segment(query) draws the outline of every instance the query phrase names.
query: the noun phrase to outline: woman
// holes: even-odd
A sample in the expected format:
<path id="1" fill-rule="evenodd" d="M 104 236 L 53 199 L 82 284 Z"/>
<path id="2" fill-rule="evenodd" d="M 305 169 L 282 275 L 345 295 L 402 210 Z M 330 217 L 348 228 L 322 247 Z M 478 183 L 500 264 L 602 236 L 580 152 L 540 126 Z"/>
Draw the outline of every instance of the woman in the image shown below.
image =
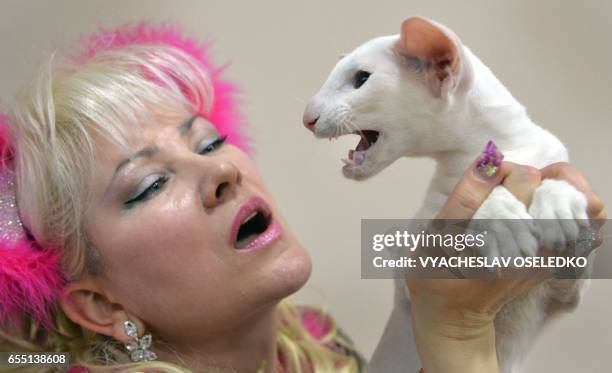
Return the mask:
<path id="1" fill-rule="evenodd" d="M 30 91 L 23 94 L 10 115 L 10 141 L 13 146 L 19 216 L 32 237 L 48 253 L 61 253 L 61 280 L 56 281 L 61 294 L 44 297 L 53 307 L 49 313 L 39 303 L 37 318 L 23 312 L 3 329 L 2 350 L 70 351 L 72 362 L 94 371 L 105 368 L 126 371 L 170 371 L 355 372 L 364 367 L 352 345 L 325 314 L 287 304 L 284 299 L 303 286 L 309 276 L 312 262 L 283 220 L 249 156 L 232 99 L 232 89 L 206 59 L 204 50 L 172 29 L 142 24 L 99 33 L 86 40 L 81 50 L 42 74 Z M 474 284 L 408 280 L 413 297 L 413 320 L 415 333 L 425 372 L 470 371 L 495 372 L 496 366 L 492 318 L 501 305 L 534 284 L 532 280 L 505 282 L 480 282 L 482 292 L 463 294 L 457 290 Z M 540 172 L 507 163 L 492 178 L 479 178 L 471 167 L 438 216 L 469 218 L 494 186 L 504 182 L 514 193 L 527 199 L 539 183 Z M 603 214 L 601 203 L 590 193 L 593 217 Z M 580 174 L 564 165 L 556 165 L 542 175 L 563 169 L 576 179 Z M 473 322 L 465 326 L 466 309 L 473 315 Z"/>

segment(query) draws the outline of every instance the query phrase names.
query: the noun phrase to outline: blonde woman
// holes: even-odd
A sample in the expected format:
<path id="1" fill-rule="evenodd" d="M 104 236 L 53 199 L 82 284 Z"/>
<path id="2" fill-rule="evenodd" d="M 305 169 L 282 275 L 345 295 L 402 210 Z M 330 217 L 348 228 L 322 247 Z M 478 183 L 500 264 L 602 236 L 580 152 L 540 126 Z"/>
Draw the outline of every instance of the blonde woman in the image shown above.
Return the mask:
<path id="1" fill-rule="evenodd" d="M 17 198 L 2 208 L 3 232 L 0 307 L 2 322 L 0 351 L 69 351 L 74 371 L 249 372 L 365 372 L 365 362 L 329 316 L 311 308 L 294 306 L 285 299 L 305 284 L 311 272 L 311 259 L 290 230 L 256 170 L 233 98 L 234 88 L 206 58 L 206 49 L 171 27 L 142 23 L 98 32 L 65 55 L 58 55 L 10 109 L 4 149 L 3 198 Z M 535 284 L 534 280 L 505 281 L 407 281 L 413 300 L 413 326 L 425 372 L 497 372 L 492 321 L 496 312 L 506 302 Z M 469 218 L 495 185 L 502 183 L 518 195 L 528 199 L 542 176 L 578 180 L 580 175 L 567 165 L 554 165 L 541 172 L 505 162 L 493 177 L 483 178 L 470 168 L 438 216 Z M 593 218 L 604 214 L 601 204 L 581 178 L 578 187 L 588 194 Z"/>

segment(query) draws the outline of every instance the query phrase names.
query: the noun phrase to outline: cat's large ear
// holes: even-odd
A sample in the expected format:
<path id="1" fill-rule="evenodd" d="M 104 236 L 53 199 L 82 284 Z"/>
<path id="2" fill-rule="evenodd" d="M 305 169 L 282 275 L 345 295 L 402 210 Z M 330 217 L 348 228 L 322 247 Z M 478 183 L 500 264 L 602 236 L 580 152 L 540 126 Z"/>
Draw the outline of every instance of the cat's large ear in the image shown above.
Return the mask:
<path id="1" fill-rule="evenodd" d="M 461 57 L 459 40 L 452 32 L 422 17 L 412 17 L 405 20 L 401 26 L 400 40 L 396 44 L 395 49 L 402 57 L 406 58 L 408 68 L 414 69 L 435 97 L 444 98 L 458 85 L 461 71 Z"/>

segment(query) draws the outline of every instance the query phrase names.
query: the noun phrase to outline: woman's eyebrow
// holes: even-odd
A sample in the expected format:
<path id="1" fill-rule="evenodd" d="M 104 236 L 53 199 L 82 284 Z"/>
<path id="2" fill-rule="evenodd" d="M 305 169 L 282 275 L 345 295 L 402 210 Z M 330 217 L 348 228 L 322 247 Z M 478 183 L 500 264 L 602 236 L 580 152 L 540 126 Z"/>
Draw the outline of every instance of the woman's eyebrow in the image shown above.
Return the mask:
<path id="1" fill-rule="evenodd" d="M 139 150 L 131 156 L 121 161 L 117 166 L 109 183 L 105 195 L 110 189 L 110 188 L 121 169 L 134 160 L 140 157 L 144 157 L 149 158 L 159 152 L 159 148 L 157 144 L 151 144 Z M 180 137 L 184 137 L 192 129 L 193 123 L 199 116 L 198 114 L 192 116 L 177 128 Z"/>
<path id="2" fill-rule="evenodd" d="M 199 116 L 200 115 L 196 114 L 191 117 L 186 121 L 178 128 L 180 136 L 182 137 L 190 131 L 192 127 L 193 123 Z"/>

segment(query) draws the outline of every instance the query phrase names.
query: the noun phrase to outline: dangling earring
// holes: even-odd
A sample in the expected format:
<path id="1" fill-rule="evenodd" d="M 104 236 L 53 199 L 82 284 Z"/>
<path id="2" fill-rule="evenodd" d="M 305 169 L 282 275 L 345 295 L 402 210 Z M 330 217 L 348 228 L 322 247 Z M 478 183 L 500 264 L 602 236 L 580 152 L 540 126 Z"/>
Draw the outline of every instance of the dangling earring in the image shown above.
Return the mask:
<path id="1" fill-rule="evenodd" d="M 146 334 L 139 338 L 138 335 L 138 328 L 136 324 L 130 320 L 126 320 L 123 324 L 124 330 L 128 337 L 133 338 L 125 346 L 130 355 L 130 357 L 133 362 L 150 361 L 156 360 L 157 356 L 154 352 L 149 350 L 152 343 L 152 338 L 151 334 Z"/>

